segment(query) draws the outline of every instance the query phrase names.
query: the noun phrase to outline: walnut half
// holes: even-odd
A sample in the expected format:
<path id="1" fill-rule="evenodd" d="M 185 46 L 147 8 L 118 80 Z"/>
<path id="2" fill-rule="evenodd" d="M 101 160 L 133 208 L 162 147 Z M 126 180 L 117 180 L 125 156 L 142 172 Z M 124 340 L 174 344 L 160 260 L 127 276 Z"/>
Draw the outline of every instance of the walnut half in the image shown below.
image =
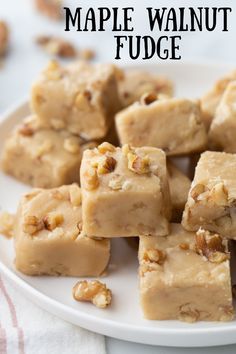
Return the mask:
<path id="1" fill-rule="evenodd" d="M 78 301 L 87 301 L 91 302 L 97 307 L 102 308 L 106 308 L 111 303 L 112 295 L 111 290 L 106 287 L 106 284 L 102 283 L 101 282 L 96 280 L 92 281 L 83 280 L 76 283 L 72 291 L 74 299 Z"/>

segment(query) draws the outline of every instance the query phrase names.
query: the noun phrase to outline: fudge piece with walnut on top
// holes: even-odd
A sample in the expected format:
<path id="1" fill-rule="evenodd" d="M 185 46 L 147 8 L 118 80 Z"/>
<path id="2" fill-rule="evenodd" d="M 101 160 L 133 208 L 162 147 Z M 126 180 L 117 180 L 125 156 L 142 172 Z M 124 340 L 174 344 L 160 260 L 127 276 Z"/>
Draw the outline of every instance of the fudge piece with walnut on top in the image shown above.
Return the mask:
<path id="1" fill-rule="evenodd" d="M 109 237 L 149 235 L 164 235 L 168 234 L 168 221 L 170 217 L 171 207 L 166 167 L 166 158 L 163 151 L 155 148 L 149 147 L 133 148 L 126 145 L 121 148 L 116 148 L 112 145 L 108 143 L 104 143 L 92 150 L 88 150 L 84 152 L 81 166 L 81 182 L 83 201 L 82 209 L 83 217 L 83 230 L 86 235 Z"/>
<path id="2" fill-rule="evenodd" d="M 230 255 L 227 248 L 227 240 L 223 240 L 218 234 L 211 234 L 210 232 L 200 229 L 197 233 L 185 231 L 180 224 L 171 224 L 171 233 L 166 237 L 140 237 L 139 255 L 140 269 L 139 267 L 140 281 L 140 288 L 141 304 L 145 318 L 153 320 L 180 320 L 188 322 L 203 321 L 228 321 L 233 319 L 234 315 L 232 300 L 229 259 Z"/>

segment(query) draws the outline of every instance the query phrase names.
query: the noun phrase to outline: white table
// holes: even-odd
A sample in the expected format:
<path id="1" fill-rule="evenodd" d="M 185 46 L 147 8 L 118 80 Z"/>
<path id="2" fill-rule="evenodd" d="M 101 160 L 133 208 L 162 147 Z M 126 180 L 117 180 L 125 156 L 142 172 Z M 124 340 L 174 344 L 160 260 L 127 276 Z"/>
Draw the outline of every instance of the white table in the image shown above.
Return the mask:
<path id="1" fill-rule="evenodd" d="M 48 61 L 48 56 L 41 51 L 34 43 L 34 39 L 37 35 L 44 34 L 56 34 L 65 37 L 78 43 L 78 47 L 85 47 L 94 48 L 97 53 L 97 60 L 106 61 L 113 61 L 115 53 L 115 43 L 113 37 L 115 33 L 109 31 L 97 33 L 91 33 L 87 32 L 83 33 L 73 32 L 65 33 L 63 23 L 57 23 L 51 22 L 35 13 L 32 7 L 32 0 L 11 0 L 5 1 L 1 0 L 0 5 L 0 18 L 5 18 L 9 23 L 11 30 L 11 46 L 9 55 L 4 65 L 4 70 L 0 69 L 0 112 L 1 112 L 24 97 L 28 96 L 32 81 L 38 74 Z M 199 33 L 186 33 L 182 34 L 181 52 L 183 60 L 189 60 L 200 61 L 204 60 L 229 61 L 231 62 L 236 61 L 236 49 L 235 45 L 236 25 L 235 17 L 236 5 L 235 0 L 224 0 L 220 5 L 218 0 L 208 0 L 207 2 L 202 0 L 187 0 L 189 1 L 178 0 L 178 6 L 230 6 L 234 9 L 230 19 L 229 32 Z M 107 338 L 107 347 L 108 353 L 115 354 L 125 353 L 146 354 L 183 354 L 187 353 L 198 354 L 224 353 L 227 354 L 235 353 L 236 349 L 236 345 L 217 348 L 195 349 L 182 349 L 154 347 L 125 342 L 109 338 Z M 153 0 L 143 0 L 142 3 L 134 0 L 125 1 L 125 6 L 135 6 L 135 14 L 134 18 L 136 30 L 134 34 L 149 34 L 144 24 L 143 15 L 145 6 L 156 6 L 157 2 Z M 89 0 L 89 6 L 111 6 L 111 1 L 107 0 L 98 1 L 94 0 Z M 174 0 L 162 0 L 158 1 L 158 6 L 173 6 Z M 84 0 L 79 0 L 78 6 L 84 7 L 88 6 L 88 1 Z M 112 0 L 112 6 L 121 6 L 121 2 L 117 0 Z M 66 3 L 75 5 L 78 2 L 68 0 Z M 123 56 L 123 61 L 127 60 L 127 56 Z"/>

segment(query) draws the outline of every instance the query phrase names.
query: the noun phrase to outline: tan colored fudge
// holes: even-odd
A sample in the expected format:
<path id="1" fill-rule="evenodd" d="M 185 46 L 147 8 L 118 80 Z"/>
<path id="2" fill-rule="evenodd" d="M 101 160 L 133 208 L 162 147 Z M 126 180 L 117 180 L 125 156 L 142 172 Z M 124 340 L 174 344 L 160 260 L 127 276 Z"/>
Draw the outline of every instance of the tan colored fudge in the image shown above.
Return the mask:
<path id="1" fill-rule="evenodd" d="M 33 110 L 39 117 L 42 123 L 55 129 L 65 129 L 86 139 L 98 139 L 104 137 L 112 124 L 114 115 L 118 111 L 120 107 L 115 70 L 113 65 L 98 64 L 93 66 L 89 64 L 81 62 L 64 67 L 55 62 L 51 62 L 47 69 L 44 71 L 39 79 L 33 86 L 31 104 Z"/>
<path id="2" fill-rule="evenodd" d="M 142 97 L 140 101 L 135 103 L 129 107 L 120 112 L 116 116 L 116 123 L 118 134 L 121 144 L 129 144 L 136 147 L 143 146 L 151 146 L 161 148 L 170 156 L 188 154 L 204 150 L 207 143 L 207 136 L 204 125 L 201 119 L 201 111 L 198 103 L 185 99 L 174 98 L 172 99 L 158 99 L 153 95 L 147 95 Z"/>
<path id="3" fill-rule="evenodd" d="M 139 256 L 140 294 L 142 310 L 145 318 L 152 320 L 179 320 L 188 322 L 203 321 L 228 321 L 233 319 L 233 313 L 229 258 L 229 254 L 227 251 L 227 241 L 222 239 L 219 235 L 210 233 L 202 230 L 196 233 L 185 231 L 180 224 L 171 224 L 171 232 L 169 236 L 165 237 L 140 237 Z"/>
<path id="4" fill-rule="evenodd" d="M 115 148 L 112 144 L 104 143 L 92 150 L 88 150 L 84 152 L 81 166 L 81 182 L 83 201 L 82 211 L 83 215 L 83 231 L 88 236 L 97 236 L 110 237 L 148 235 L 164 235 L 168 234 L 168 221 L 170 217 L 170 211 L 171 207 L 166 168 L 166 158 L 164 152 L 158 149 L 150 147 L 134 148 L 130 148 L 127 144 L 122 148 Z"/>
<path id="5" fill-rule="evenodd" d="M 126 107 L 132 104 L 140 99 L 142 95 L 150 92 L 158 94 L 162 94 L 172 96 L 173 92 L 173 85 L 171 81 L 164 77 L 144 71 L 140 70 L 132 70 L 125 72 L 124 76 L 119 79 L 118 84 L 119 90 L 122 106 L 122 107 Z"/>
<path id="6" fill-rule="evenodd" d="M 208 151 L 202 154 L 196 168 L 194 177 L 188 197 L 188 200 L 185 207 L 182 224 L 186 230 L 195 231 L 200 227 L 212 231 L 217 232 L 228 238 L 236 239 L 236 218 L 235 214 L 236 196 L 236 182 L 235 178 L 236 174 L 236 155 L 219 152 L 212 152 Z"/>
<path id="7" fill-rule="evenodd" d="M 236 80 L 236 70 L 217 81 L 214 85 L 201 99 L 201 106 L 203 114 L 203 120 L 205 124 L 207 129 L 210 127 L 211 123 L 216 111 L 218 105 L 226 88 L 230 82 Z"/>
<path id="8" fill-rule="evenodd" d="M 236 81 L 233 81 L 228 85 L 216 110 L 215 116 L 210 127 L 209 134 L 210 145 L 212 149 L 217 150 L 224 150 L 225 152 L 236 153 Z"/>
<path id="9" fill-rule="evenodd" d="M 80 164 L 82 156 L 82 152 L 89 147 L 93 147 L 97 144 L 91 142 L 87 143 L 82 139 L 66 131 L 58 131 L 39 127 L 37 117 L 33 116 L 28 118 L 14 130 L 6 140 L 1 158 L 1 168 L 7 173 L 19 180 L 35 187 L 50 188 L 79 181 L 79 176 Z"/>
<path id="10" fill-rule="evenodd" d="M 107 238 L 99 240 L 86 237 L 82 235 L 81 230 L 82 219 L 81 216 L 81 192 L 79 187 L 75 184 L 68 186 L 63 186 L 52 190 L 34 189 L 22 198 L 18 209 L 14 234 L 15 238 L 15 249 L 16 253 L 15 264 L 17 269 L 22 272 L 29 275 L 53 275 L 80 276 L 97 276 L 103 273 L 108 263 L 110 255 L 110 242 Z"/>
<path id="11" fill-rule="evenodd" d="M 170 191 L 172 206 L 172 220 L 175 221 L 181 221 L 183 211 L 188 197 L 188 193 L 191 185 L 191 183 L 190 179 L 177 168 L 174 164 L 169 161 L 168 160 L 167 166 L 168 176 Z"/>

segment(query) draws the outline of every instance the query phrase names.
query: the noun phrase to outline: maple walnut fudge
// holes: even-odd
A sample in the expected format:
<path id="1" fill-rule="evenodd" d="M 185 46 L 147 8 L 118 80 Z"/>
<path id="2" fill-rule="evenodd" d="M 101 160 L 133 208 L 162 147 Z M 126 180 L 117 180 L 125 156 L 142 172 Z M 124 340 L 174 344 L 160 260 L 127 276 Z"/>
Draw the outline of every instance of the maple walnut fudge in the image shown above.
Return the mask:
<path id="1" fill-rule="evenodd" d="M 116 148 L 112 145 L 107 143 L 103 143 L 96 149 L 84 151 L 81 167 L 81 180 L 83 203 L 82 207 L 83 221 L 83 231 L 88 236 L 97 236 L 110 237 L 148 235 L 158 235 L 163 236 L 168 234 L 168 221 L 170 217 L 170 211 L 171 207 L 166 168 L 166 158 L 164 152 L 158 149 L 150 147 L 130 148 L 127 144 L 121 148 Z"/>
<path id="2" fill-rule="evenodd" d="M 116 123 L 118 134 L 121 144 L 129 144 L 136 147 L 143 146 L 151 146 L 163 149 L 168 156 L 189 154 L 195 152 L 204 150 L 207 143 L 207 136 L 204 125 L 201 120 L 201 111 L 198 103 L 185 99 L 158 99 L 157 96 L 148 94 L 142 97 L 140 101 L 133 104 L 116 115 Z"/>
<path id="3" fill-rule="evenodd" d="M 168 160 L 167 166 L 168 176 L 170 191 L 172 206 L 172 220 L 175 221 L 179 221 L 181 220 L 183 211 L 188 197 L 188 193 L 191 185 L 191 183 L 190 179 L 177 168 L 174 164 L 169 161 Z"/>
<path id="4" fill-rule="evenodd" d="M 50 188 L 79 181 L 79 172 L 82 155 L 83 150 L 96 145 L 94 142 L 87 143 L 79 137 L 64 131 L 56 131 L 46 128 L 39 127 L 37 118 L 33 116 L 28 118 L 12 132 L 5 142 L 1 159 L 1 166 L 4 171 L 19 180 L 35 187 Z"/>
<path id="5" fill-rule="evenodd" d="M 210 127 L 209 134 L 210 145 L 213 149 L 222 150 L 228 152 L 235 153 L 236 151 L 236 98 L 236 81 L 232 81 L 227 87 L 218 106 L 216 110 L 215 116 Z"/>
<path id="6" fill-rule="evenodd" d="M 203 114 L 203 120 L 205 124 L 207 129 L 210 127 L 212 120 L 215 115 L 216 110 L 224 93 L 225 90 L 230 82 L 236 80 L 236 70 L 217 81 L 214 85 L 201 99 L 201 106 Z"/>
<path id="7" fill-rule="evenodd" d="M 15 247 L 16 255 L 15 264 L 17 269 L 22 272 L 29 275 L 56 275 L 79 276 L 97 276 L 103 273 L 108 263 L 110 255 L 110 241 L 107 239 L 98 240 L 82 236 L 81 229 L 82 220 L 81 215 L 81 192 L 79 187 L 75 184 L 68 186 L 63 186 L 56 189 L 47 190 L 39 189 L 33 190 L 22 198 L 18 209 L 14 234 L 15 238 Z"/>
<path id="8" fill-rule="evenodd" d="M 93 66 L 83 62 L 72 64 L 64 68 L 55 62 L 51 62 L 38 81 L 33 86 L 31 104 L 33 111 L 37 113 L 42 123 L 56 129 L 66 129 L 73 133 L 81 136 L 87 139 L 98 139 L 104 137 L 112 124 L 114 114 L 118 111 L 120 107 L 115 70 L 113 65 L 98 64 Z"/>
<path id="9" fill-rule="evenodd" d="M 164 77 L 158 75 L 154 75 L 145 71 L 140 71 L 132 70 L 124 73 L 119 79 L 118 84 L 122 107 L 126 107 L 132 104 L 140 99 L 142 95 L 151 92 L 157 94 L 162 94 L 172 96 L 173 92 L 173 85 L 171 81 Z"/>
<path id="10" fill-rule="evenodd" d="M 230 272 L 229 259 L 229 254 L 227 251 L 227 241 L 222 239 L 218 234 L 211 234 L 207 231 L 201 230 L 196 233 L 185 231 L 180 224 L 171 224 L 171 232 L 169 236 L 165 237 L 140 237 L 139 256 L 140 296 L 143 313 L 145 318 L 152 320 L 180 320 L 188 322 L 203 321 L 228 321 L 233 319 L 233 313 Z"/>
<path id="11" fill-rule="evenodd" d="M 236 239 L 236 219 L 235 215 L 236 195 L 236 184 L 235 180 L 236 170 L 236 155 L 222 152 L 212 152 L 208 151 L 202 154 L 196 168 L 194 178 L 191 187 L 183 216 L 182 225 L 186 230 L 195 231 L 200 227 L 212 231 L 217 232 L 228 238 Z"/>

